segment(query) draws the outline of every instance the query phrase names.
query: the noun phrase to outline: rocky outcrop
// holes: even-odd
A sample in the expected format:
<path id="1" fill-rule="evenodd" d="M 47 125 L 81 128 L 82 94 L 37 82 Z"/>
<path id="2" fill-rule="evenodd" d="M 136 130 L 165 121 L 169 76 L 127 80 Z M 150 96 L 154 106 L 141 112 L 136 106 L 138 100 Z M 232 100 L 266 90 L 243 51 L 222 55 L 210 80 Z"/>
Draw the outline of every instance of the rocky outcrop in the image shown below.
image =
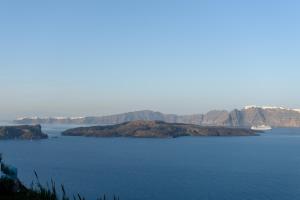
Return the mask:
<path id="1" fill-rule="evenodd" d="M 240 127 L 247 127 L 263 125 L 268 125 L 274 127 L 300 127 L 300 112 L 295 110 L 279 108 L 271 108 L 251 107 L 253 108 L 249 108 L 240 110 L 235 110 L 229 113 L 228 124 L 229 126 Z"/>
<path id="2" fill-rule="evenodd" d="M 48 138 L 48 136 L 42 132 L 41 127 L 40 125 L 23 125 L 21 126 L 4 126 L 0 127 L 0 140 L 12 139 L 35 140 L 38 139 L 44 139 Z"/>
<path id="3" fill-rule="evenodd" d="M 256 132 L 249 129 L 234 128 L 216 127 L 207 127 L 203 126 L 186 124 L 174 123 L 168 123 L 160 121 L 132 121 L 116 125 L 104 126 L 82 127 L 78 128 L 70 129 L 63 132 L 62 135 L 69 136 L 76 136 L 99 137 L 130 137 L 153 138 L 162 138 L 188 136 L 247 136 L 256 135 Z"/>
<path id="4" fill-rule="evenodd" d="M 268 125 L 274 127 L 300 127 L 300 111 L 298 110 L 287 109 L 278 107 L 247 107 L 240 110 L 236 109 L 230 112 L 224 110 L 222 111 L 214 110 L 205 114 L 185 115 L 164 114 L 159 112 L 147 111 L 149 110 L 132 112 L 121 114 L 108 116 L 98 117 L 61 118 L 24 118 L 15 120 L 15 123 L 20 124 L 47 124 L 51 123 L 66 124 L 86 124 L 109 125 L 119 124 L 124 122 L 140 120 L 155 121 L 162 121 L 172 123 L 180 123 L 193 124 L 207 126 L 216 126 L 239 127 L 247 127 L 263 125 Z"/>

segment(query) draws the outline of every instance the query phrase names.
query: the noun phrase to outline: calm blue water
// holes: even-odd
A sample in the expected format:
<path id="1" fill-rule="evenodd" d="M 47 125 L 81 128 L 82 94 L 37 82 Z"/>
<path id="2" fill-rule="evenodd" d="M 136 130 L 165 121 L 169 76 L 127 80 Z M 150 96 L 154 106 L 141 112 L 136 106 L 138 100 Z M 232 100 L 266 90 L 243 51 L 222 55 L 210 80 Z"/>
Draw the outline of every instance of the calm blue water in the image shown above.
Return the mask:
<path id="1" fill-rule="evenodd" d="M 59 137 L 41 141 L 0 141 L 0 152 L 4 153 L 6 162 L 19 167 L 19 177 L 28 184 L 34 179 L 33 170 L 37 171 L 43 182 L 52 178 L 58 183 L 63 183 L 70 192 L 79 192 L 91 200 L 104 193 L 111 195 L 115 193 L 120 196 L 122 200 L 164 200 L 168 199 L 179 200 L 185 199 L 196 200 L 295 200 L 300 198 L 300 129 L 276 129 L 261 136 L 253 137 L 185 137 L 173 139 L 95 138 L 73 137 L 63 137 L 58 134 L 67 127 L 61 126 L 47 126 L 43 130 L 50 135 Z"/>

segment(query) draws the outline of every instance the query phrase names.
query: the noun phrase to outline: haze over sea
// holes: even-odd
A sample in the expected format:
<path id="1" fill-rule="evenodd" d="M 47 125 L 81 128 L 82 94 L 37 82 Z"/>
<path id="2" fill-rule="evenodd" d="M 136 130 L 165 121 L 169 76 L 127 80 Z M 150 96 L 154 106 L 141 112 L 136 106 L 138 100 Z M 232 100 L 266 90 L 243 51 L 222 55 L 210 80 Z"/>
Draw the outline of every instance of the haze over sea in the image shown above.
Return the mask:
<path id="1" fill-rule="evenodd" d="M 1 76 L 0 80 L 1 90 L 0 119 L 13 119 L 24 116 L 101 116 L 139 110 L 157 110 L 164 113 L 188 114 L 203 113 L 213 109 L 223 109 L 230 110 L 250 104 L 280 106 L 292 108 L 300 108 L 299 98 L 300 48 L 300 1 L 266 0 L 262 1 L 218 0 L 213 1 L 177 0 L 162 0 L 140 1 L 132 0 L 96 1 L 52 0 L 48 2 L 34 0 L 20 1 L 0 1 L 0 56 Z"/>
<path id="2" fill-rule="evenodd" d="M 239 200 L 243 199 L 252 200 L 290 200 L 297 199 L 300 195 L 300 129 L 275 129 L 260 136 L 240 137 L 185 137 L 173 139 L 144 139 L 122 138 L 93 138 L 60 136 L 60 132 L 73 126 L 55 125 L 43 125 L 44 130 L 51 138 L 47 140 L 35 141 L 0 141 L 0 152 L 4 153 L 7 162 L 18 167 L 20 179 L 29 185 L 34 178 L 33 170 L 37 170 L 41 180 L 45 182 L 52 177 L 58 184 L 63 183 L 70 193 L 79 192 L 89 199 L 94 199 L 101 194 L 105 193 L 111 195 L 116 194 L 120 196 L 122 200 L 150 200 L 154 199 L 159 200 L 171 199 L 180 200 L 184 199 L 197 200 L 201 199 L 216 200 Z"/>

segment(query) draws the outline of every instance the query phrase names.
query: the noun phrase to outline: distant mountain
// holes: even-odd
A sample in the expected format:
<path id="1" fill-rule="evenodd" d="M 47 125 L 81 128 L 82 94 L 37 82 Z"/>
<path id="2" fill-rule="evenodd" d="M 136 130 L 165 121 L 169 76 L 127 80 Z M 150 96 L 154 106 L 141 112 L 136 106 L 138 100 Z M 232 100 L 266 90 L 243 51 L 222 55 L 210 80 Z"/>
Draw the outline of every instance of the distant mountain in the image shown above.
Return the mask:
<path id="1" fill-rule="evenodd" d="M 18 124 L 86 124 L 109 125 L 120 124 L 126 122 L 139 120 L 152 121 L 162 121 L 170 123 L 180 123 L 193 124 L 207 126 L 215 126 L 238 127 L 247 127 L 263 125 L 268 125 L 274 127 L 300 127 L 300 109 L 291 109 L 280 107 L 269 107 L 247 106 L 240 110 L 236 109 L 229 112 L 225 110 L 217 110 L 211 111 L 205 114 L 185 115 L 165 114 L 148 110 L 132 112 L 115 115 L 96 117 L 85 117 L 67 118 L 61 117 L 57 118 L 53 117 L 47 118 L 40 118 L 36 117 L 32 118 L 23 118 L 13 121 Z"/>
<path id="2" fill-rule="evenodd" d="M 122 123 L 117 125 L 103 126 L 83 127 L 70 129 L 63 132 L 62 135 L 69 136 L 76 136 L 99 137 L 121 137 L 156 138 L 163 138 L 187 136 L 248 136 L 257 135 L 255 131 L 248 129 L 235 128 L 221 127 L 203 126 L 187 124 L 173 123 L 168 123 L 160 121 L 134 121 Z"/>

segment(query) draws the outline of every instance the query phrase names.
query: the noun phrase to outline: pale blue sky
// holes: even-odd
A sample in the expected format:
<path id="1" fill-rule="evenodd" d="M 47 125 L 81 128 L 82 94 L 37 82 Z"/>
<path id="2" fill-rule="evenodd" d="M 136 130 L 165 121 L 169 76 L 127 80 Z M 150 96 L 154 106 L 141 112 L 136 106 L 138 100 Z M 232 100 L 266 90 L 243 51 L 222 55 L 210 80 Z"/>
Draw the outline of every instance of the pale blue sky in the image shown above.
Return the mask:
<path id="1" fill-rule="evenodd" d="M 240 108 L 247 104 L 268 105 L 278 105 L 300 109 L 299 77 L 300 73 L 300 1 L 281 0 L 234 0 L 181 1 L 153 0 L 119 1 L 57 0 L 45 1 L 1 0 L 0 5 L 0 118 L 13 118 L 26 115 L 55 116 L 99 115 L 146 109 L 156 110 L 168 113 L 188 114 L 205 112 L 211 109 L 227 109 Z"/>

